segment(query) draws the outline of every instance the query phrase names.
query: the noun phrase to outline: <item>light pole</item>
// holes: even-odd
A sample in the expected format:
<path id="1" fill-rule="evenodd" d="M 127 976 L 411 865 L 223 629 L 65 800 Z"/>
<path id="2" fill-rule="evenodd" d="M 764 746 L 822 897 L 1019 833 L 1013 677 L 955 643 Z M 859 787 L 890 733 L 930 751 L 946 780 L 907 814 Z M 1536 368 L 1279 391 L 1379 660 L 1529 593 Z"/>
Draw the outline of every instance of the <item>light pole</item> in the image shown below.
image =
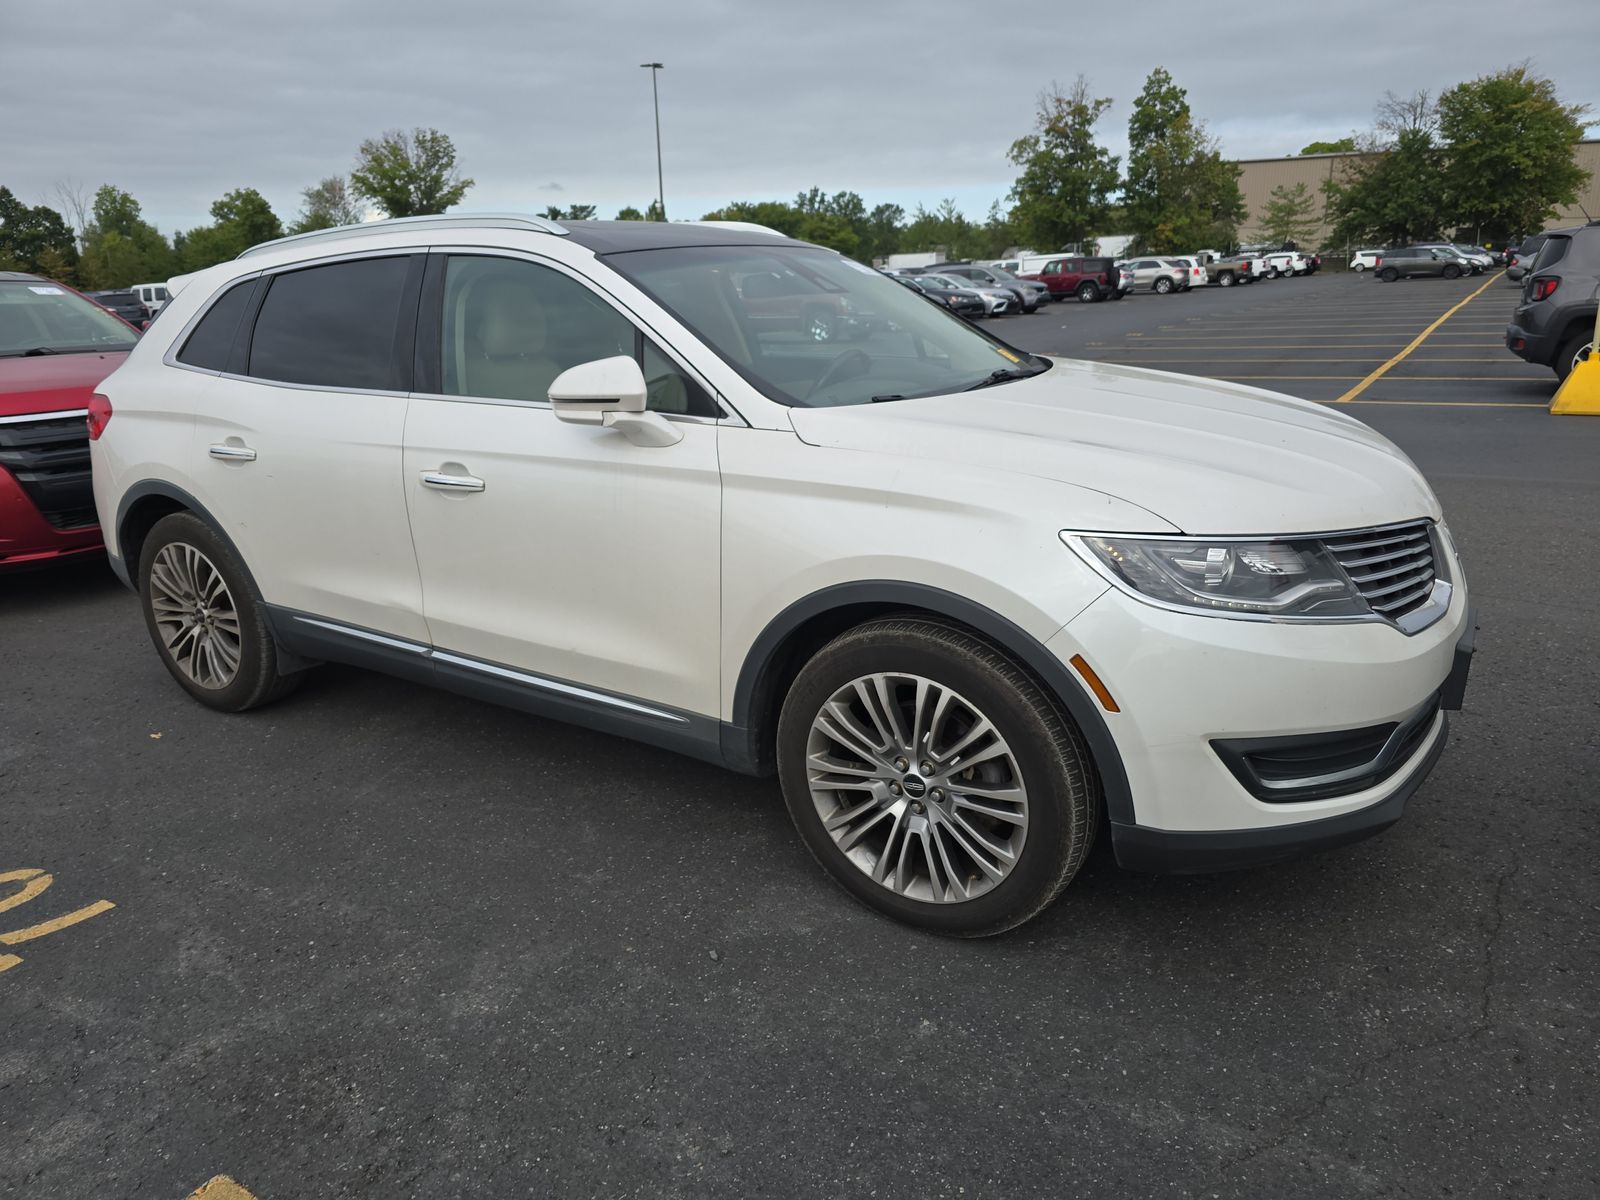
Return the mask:
<path id="1" fill-rule="evenodd" d="M 664 202 L 664 190 L 662 168 L 659 110 L 659 98 L 657 86 L 657 74 L 665 65 L 660 62 L 650 62 L 639 65 L 652 71 L 652 92 L 654 105 L 658 176 L 658 203 L 662 222 L 667 220 Z"/>

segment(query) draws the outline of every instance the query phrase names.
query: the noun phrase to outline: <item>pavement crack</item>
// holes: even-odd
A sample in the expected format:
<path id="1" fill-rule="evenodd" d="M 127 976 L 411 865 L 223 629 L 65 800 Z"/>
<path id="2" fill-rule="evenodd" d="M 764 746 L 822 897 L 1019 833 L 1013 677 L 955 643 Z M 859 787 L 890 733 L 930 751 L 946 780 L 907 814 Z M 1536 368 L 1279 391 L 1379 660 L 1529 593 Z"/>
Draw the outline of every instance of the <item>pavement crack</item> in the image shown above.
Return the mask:
<path id="1" fill-rule="evenodd" d="M 1220 1162 L 1213 1177 L 1201 1191 L 1205 1194 L 1220 1196 L 1218 1189 L 1230 1174 L 1257 1158 L 1282 1146 L 1311 1120 L 1319 1115 L 1336 1096 L 1365 1082 L 1372 1073 L 1400 1055 L 1418 1051 L 1438 1049 L 1476 1038 L 1491 1030 L 1490 1015 L 1497 978 L 1496 950 L 1505 922 L 1504 900 L 1509 886 L 1522 867 L 1521 857 L 1513 849 L 1510 864 L 1495 878 L 1489 908 L 1489 921 L 1484 933 L 1478 1017 L 1468 1028 L 1415 1041 L 1401 1041 L 1379 1054 L 1357 1063 L 1348 1075 L 1333 1082 L 1282 1122 L 1279 1131 L 1268 1139 Z"/>

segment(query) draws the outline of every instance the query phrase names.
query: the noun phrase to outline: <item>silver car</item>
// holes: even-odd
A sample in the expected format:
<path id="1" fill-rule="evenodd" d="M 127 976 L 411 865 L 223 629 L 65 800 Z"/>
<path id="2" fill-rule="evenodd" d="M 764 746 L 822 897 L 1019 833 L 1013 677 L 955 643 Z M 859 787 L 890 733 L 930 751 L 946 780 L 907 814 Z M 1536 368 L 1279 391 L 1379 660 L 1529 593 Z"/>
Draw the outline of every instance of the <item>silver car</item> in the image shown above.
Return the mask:
<path id="1" fill-rule="evenodd" d="M 1185 289 L 1189 286 L 1190 276 L 1187 268 L 1179 267 L 1172 259 L 1152 257 L 1130 259 L 1123 265 L 1132 277 L 1134 290 L 1149 290 L 1161 294 L 1168 294 Z"/>

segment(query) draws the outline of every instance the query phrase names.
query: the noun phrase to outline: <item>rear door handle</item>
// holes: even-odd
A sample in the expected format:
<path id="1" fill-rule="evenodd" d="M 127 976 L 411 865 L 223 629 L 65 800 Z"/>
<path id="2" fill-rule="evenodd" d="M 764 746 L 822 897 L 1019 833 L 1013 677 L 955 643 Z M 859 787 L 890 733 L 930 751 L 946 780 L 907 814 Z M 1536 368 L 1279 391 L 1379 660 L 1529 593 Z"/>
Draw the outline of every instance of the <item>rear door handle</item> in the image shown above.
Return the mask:
<path id="1" fill-rule="evenodd" d="M 424 485 L 439 490 L 453 492 L 483 492 L 486 486 L 483 479 L 471 476 L 446 474 L 436 471 L 423 471 L 420 476 Z"/>
<path id="2" fill-rule="evenodd" d="M 216 459 L 230 461 L 255 461 L 257 457 L 256 451 L 245 446 L 225 443 L 211 444 L 208 452 L 210 456 Z"/>

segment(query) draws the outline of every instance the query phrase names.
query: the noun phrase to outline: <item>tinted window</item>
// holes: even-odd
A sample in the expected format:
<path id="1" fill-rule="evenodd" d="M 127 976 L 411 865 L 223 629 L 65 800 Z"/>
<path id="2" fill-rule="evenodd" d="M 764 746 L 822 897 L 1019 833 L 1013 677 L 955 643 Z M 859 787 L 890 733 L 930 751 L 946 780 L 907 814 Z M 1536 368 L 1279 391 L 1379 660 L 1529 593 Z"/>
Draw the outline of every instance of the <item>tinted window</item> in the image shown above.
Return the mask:
<path id="1" fill-rule="evenodd" d="M 648 339 L 643 339 L 642 369 L 647 383 L 647 408 L 656 412 L 714 417 L 721 414 L 704 390 Z"/>
<path id="2" fill-rule="evenodd" d="M 397 319 L 409 265 L 407 257 L 352 260 L 273 276 L 253 330 L 248 373 L 256 377 L 294 383 L 373 390 L 395 390 L 399 385 L 395 348 Z"/>
<path id="3" fill-rule="evenodd" d="M 190 334 L 177 358 L 180 363 L 207 370 L 225 371 L 241 319 L 247 310 L 252 291 L 257 281 L 250 279 L 234 285 L 212 304 Z"/>
<path id="4" fill-rule="evenodd" d="M 557 271 L 530 262 L 494 257 L 452 256 L 446 267 L 441 340 L 443 394 L 532 401 L 546 401 L 552 381 L 567 368 L 598 359 L 635 353 L 635 329 L 628 320 L 584 286 Z"/>
<path id="5" fill-rule="evenodd" d="M 1540 250 L 1532 266 L 1531 271 L 1543 271 L 1557 264 L 1566 254 L 1571 244 L 1571 238 L 1563 236 L 1549 237 Z"/>

